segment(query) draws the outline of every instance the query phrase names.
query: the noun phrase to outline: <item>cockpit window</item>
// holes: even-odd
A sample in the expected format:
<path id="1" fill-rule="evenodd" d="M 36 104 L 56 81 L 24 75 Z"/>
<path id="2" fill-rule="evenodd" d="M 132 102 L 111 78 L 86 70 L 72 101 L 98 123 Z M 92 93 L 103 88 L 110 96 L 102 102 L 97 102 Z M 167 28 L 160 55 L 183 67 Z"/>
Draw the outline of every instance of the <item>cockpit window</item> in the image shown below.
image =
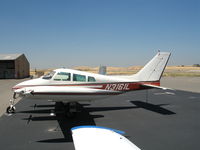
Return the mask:
<path id="1" fill-rule="evenodd" d="M 86 76 L 85 75 L 73 74 L 73 81 L 86 82 Z"/>
<path id="2" fill-rule="evenodd" d="M 95 82 L 96 81 L 94 77 L 88 76 L 88 82 Z"/>
<path id="3" fill-rule="evenodd" d="M 70 81 L 71 79 L 71 74 L 66 72 L 59 72 L 55 75 L 54 80 L 57 81 Z"/>
<path id="4" fill-rule="evenodd" d="M 42 79 L 45 79 L 50 80 L 53 76 L 55 73 L 55 71 L 53 71 L 43 76 Z"/>

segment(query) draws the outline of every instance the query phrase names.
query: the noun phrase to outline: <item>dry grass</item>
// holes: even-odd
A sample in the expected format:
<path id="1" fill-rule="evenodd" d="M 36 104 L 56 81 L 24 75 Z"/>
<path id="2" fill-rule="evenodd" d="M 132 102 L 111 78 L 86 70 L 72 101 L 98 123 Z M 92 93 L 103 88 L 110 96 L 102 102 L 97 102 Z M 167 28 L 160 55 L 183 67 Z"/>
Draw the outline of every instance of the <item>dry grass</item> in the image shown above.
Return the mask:
<path id="1" fill-rule="evenodd" d="M 181 76 L 196 77 L 200 77 L 200 67 L 184 66 L 185 67 L 179 66 L 168 66 L 168 68 L 167 66 L 163 75 L 164 76 L 174 76 L 172 77 Z"/>
<path id="2" fill-rule="evenodd" d="M 175 77 L 180 76 L 199 77 L 200 77 L 200 67 L 184 66 L 167 66 L 163 75 L 164 76 L 171 76 Z M 133 66 L 129 67 L 107 67 L 107 74 L 110 75 L 129 75 L 137 73 L 142 67 L 143 66 Z M 92 67 L 84 66 L 80 66 L 78 67 L 74 67 L 73 69 L 95 73 L 98 73 L 99 67 Z M 38 74 L 45 74 L 55 69 L 44 69 L 42 70 L 37 70 L 35 73 L 35 70 L 31 70 L 30 73 L 30 74 L 34 76 Z"/>

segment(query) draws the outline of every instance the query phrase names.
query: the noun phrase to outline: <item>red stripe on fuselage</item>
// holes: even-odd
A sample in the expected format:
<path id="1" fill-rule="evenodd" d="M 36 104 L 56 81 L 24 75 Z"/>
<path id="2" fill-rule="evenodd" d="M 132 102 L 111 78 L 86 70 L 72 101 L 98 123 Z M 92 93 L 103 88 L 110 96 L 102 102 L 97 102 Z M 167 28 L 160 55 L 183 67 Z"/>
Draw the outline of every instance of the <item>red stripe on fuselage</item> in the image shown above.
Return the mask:
<path id="1" fill-rule="evenodd" d="M 117 92 L 109 93 L 56 93 L 42 92 L 33 92 L 33 95 L 118 95 L 123 93 L 124 92 L 119 92 L 115 93 Z"/>

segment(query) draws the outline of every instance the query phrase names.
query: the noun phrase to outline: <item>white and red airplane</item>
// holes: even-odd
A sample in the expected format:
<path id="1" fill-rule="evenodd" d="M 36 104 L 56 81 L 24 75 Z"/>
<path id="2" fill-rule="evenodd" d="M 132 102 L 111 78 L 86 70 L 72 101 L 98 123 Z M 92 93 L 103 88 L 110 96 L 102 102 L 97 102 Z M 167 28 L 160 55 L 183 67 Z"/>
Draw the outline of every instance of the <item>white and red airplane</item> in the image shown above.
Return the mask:
<path id="1" fill-rule="evenodd" d="M 160 86 L 160 79 L 170 57 L 170 52 L 158 52 L 139 72 L 133 75 L 121 76 L 111 76 L 91 73 L 69 69 L 57 69 L 53 71 L 48 74 L 36 79 L 25 81 L 16 85 L 12 88 L 14 92 L 13 98 L 14 99 L 10 100 L 11 104 L 7 109 L 7 113 L 12 113 L 15 111 L 14 100 L 18 97 L 16 96 L 23 97 L 34 99 L 50 100 L 58 102 L 68 103 L 70 107 L 69 112 L 73 112 L 76 102 L 85 101 L 90 101 L 105 98 L 110 96 L 122 94 L 122 93 L 135 90 L 140 90 L 150 88 L 156 88 L 167 89 Z"/>

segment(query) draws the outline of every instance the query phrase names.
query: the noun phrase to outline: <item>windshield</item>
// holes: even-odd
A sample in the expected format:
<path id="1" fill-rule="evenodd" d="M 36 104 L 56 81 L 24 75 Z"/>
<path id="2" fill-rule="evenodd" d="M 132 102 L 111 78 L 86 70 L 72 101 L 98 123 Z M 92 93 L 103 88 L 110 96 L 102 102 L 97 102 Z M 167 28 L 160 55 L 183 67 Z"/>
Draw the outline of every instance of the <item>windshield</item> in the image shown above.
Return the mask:
<path id="1" fill-rule="evenodd" d="M 71 79 L 71 74 L 67 72 L 59 72 L 55 75 L 54 80 L 57 81 L 70 81 Z"/>
<path id="2" fill-rule="evenodd" d="M 55 73 L 55 71 L 53 71 L 43 76 L 42 79 L 48 79 L 48 80 L 52 78 Z"/>

